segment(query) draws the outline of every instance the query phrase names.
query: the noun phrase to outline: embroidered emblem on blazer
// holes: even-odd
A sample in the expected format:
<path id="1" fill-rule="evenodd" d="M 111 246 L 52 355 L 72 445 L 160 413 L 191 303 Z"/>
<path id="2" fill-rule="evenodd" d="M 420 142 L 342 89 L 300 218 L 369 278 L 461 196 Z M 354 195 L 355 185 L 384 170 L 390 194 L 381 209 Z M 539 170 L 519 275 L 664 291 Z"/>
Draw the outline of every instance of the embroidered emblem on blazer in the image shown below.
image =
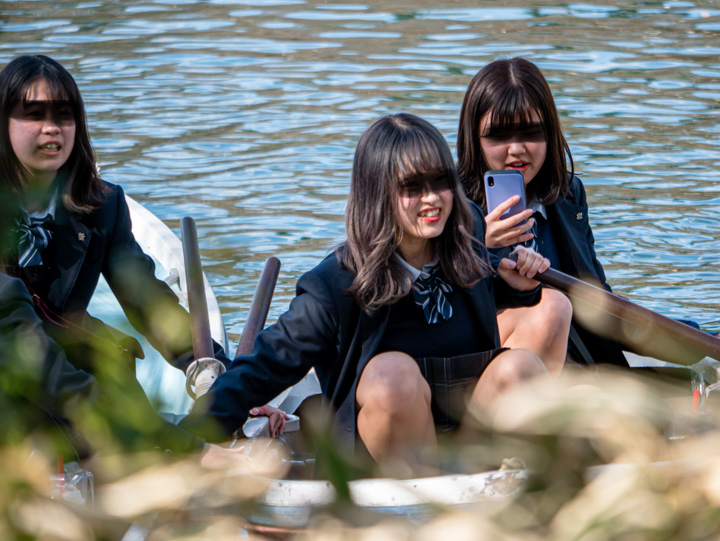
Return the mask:
<path id="1" fill-rule="evenodd" d="M 578 212 L 576 215 L 576 220 L 582 220 L 583 216 L 583 214 L 582 212 Z"/>
<path id="2" fill-rule="evenodd" d="M 82 242 L 84 242 L 86 238 L 85 234 L 82 232 L 78 232 L 78 240 Z"/>

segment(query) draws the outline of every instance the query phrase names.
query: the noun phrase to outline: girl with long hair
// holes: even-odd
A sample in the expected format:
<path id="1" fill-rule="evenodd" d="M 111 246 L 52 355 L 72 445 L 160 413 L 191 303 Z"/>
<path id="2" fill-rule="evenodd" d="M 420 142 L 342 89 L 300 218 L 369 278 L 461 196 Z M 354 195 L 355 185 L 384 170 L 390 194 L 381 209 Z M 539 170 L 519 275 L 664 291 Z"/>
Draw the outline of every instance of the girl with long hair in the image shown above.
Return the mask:
<path id="1" fill-rule="evenodd" d="M 315 268 L 298 279 L 297 294 L 288 311 L 258 336 L 252 355 L 237 358 L 197 405 L 223 424 L 229 434 L 242 424 L 252 403 L 262 403 L 299 380 L 314 366 L 325 398 L 334 411 L 333 423 L 342 439 L 351 444 L 360 442 L 380 464 L 394 458 L 412 468 L 415 461 L 411 451 L 436 443 L 436 429 L 452 430 L 464 419 L 466 402 L 485 409 L 502 389 L 546 372 L 537 356 L 526 350 L 501 348 L 496 320 L 496 307 L 526 306 L 537 302 L 540 287 L 531 277 L 548 267 L 548 261 L 534 251 L 519 248 L 517 264 L 504 258 L 494 273 L 482 241 L 485 226 L 478 208 L 464 197 L 448 144 L 433 126 L 412 114 L 395 114 L 376 120 L 362 136 L 356 149 L 346 216 L 347 240 Z"/>
<path id="2" fill-rule="evenodd" d="M 18 56 L 0 71 L 0 188 L 4 200 L 13 203 L 9 207 L 14 221 L 4 237 L 2 263 L 5 273 L 21 278 L 35 298 L 39 310 L 64 323 L 60 325 L 46 324 L 51 335 L 69 348 L 78 336 L 66 330 L 81 328 L 103 339 L 113 340 L 112 333 L 87 314 L 87 308 L 101 274 L 105 277 L 132 324 L 170 361 L 180 368 L 188 364 L 191 347 L 189 317 L 170 288 L 154 276 L 155 266 L 151 258 L 144 254 L 132 235 L 129 211 L 121 188 L 100 178 L 87 127 L 83 101 L 75 81 L 66 69 L 48 56 Z M 132 341 L 125 340 L 121 345 L 138 354 Z"/>
<path id="3" fill-rule="evenodd" d="M 18 284 L 7 277 L 19 278 L 34 301 L 35 311 L 42 321 L 44 334 L 59 345 L 75 369 L 93 374 L 97 362 L 118 362 L 134 372 L 134 360 L 143 354 L 137 341 L 89 315 L 87 309 L 101 274 L 107 281 L 129 320 L 171 364 L 183 371 L 192 361 L 192 343 L 189 317 L 168 285 L 155 277 L 155 265 L 133 238 L 129 212 L 122 189 L 101 179 L 89 137 L 83 101 L 74 79 L 64 67 L 46 55 L 16 57 L 0 71 L 0 202 L 3 211 L 0 223 L 0 268 L 4 282 L 14 285 L 3 290 L 15 294 Z M 221 348 L 216 344 L 216 354 L 227 363 Z M 185 438 L 192 446 L 198 443 L 194 438 Z M 279 411 L 267 410 L 285 418 Z M 57 373 L 42 376 L 62 377 Z M 0 299 L 4 303 L 15 299 Z"/>
<path id="4" fill-rule="evenodd" d="M 610 291 L 603 268 L 596 255 L 593 234 L 590 226 L 587 199 L 584 186 L 575 174 L 570 148 L 562 132 L 558 113 L 549 85 L 537 66 L 528 60 L 517 57 L 492 62 L 480 70 L 470 82 L 462 105 L 457 142 L 458 170 L 466 195 L 486 212 L 487 231 L 485 241 L 488 248 L 501 256 L 519 244 L 530 243 L 551 261 L 552 267 L 563 272 L 601 285 Z M 553 367 L 562 368 L 568 348 L 559 340 L 545 341 L 551 332 L 535 333 L 534 329 L 563 328 L 568 314 L 563 308 L 566 302 L 558 292 L 544 288 L 542 300 L 536 307 L 505 311 L 498 315 L 501 342 L 508 347 L 526 347 L 539 355 L 553 372 Z M 520 199 L 513 197 L 487 214 L 483 175 L 487 170 L 513 169 L 522 171 L 528 204 L 526 211 L 505 219 L 499 218 Z M 627 366 L 618 342 L 597 337 L 572 319 L 570 350 L 574 359 L 590 364 L 602 362 Z"/>

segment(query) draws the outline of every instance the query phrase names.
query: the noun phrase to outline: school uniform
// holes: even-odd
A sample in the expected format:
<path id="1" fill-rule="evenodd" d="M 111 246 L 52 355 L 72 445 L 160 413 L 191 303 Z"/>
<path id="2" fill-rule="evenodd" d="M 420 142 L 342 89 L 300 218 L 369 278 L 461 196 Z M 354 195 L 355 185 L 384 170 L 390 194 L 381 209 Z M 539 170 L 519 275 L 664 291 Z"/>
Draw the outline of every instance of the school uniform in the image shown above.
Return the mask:
<path id="1" fill-rule="evenodd" d="M 570 197 L 559 196 L 554 203 L 544 206 L 545 216 L 537 212 L 533 215 L 537 222 L 538 234 L 538 251 L 550 259 L 552 267 L 564 273 L 600 286 L 611 292 L 602 265 L 596 257 L 594 237 L 590 225 L 587 199 L 585 189 L 579 178 L 574 176 L 570 184 Z M 575 358 L 581 361 L 589 355 L 592 362 L 628 366 L 622 351 L 622 347 L 617 340 L 602 338 L 587 329 L 573 316 L 569 347 Z M 512 250 L 511 247 L 490 250 L 497 256 L 501 256 Z"/>
<path id="2" fill-rule="evenodd" d="M 48 311 L 44 329 L 62 345 L 73 362 L 87 369 L 91 368 L 82 364 L 91 352 L 86 349 L 89 339 L 113 342 L 126 349 L 130 357 L 143 356 L 136 341 L 107 326 L 87 313 L 87 309 L 102 273 L 132 325 L 169 361 L 183 371 L 192 360 L 192 344 L 189 315 L 180 305 L 178 299 L 169 286 L 155 277 L 155 265 L 151 258 L 144 253 L 132 235 L 130 215 L 122 188 L 107 182 L 105 199 L 100 207 L 88 213 L 71 212 L 58 202 L 53 218 L 47 226 L 53 237 L 41 252 L 42 264 L 17 269 L 17 273 L 31 291 L 42 299 L 42 306 L 37 307 L 39 312 Z M 174 322 L 173 328 L 184 329 L 180 336 L 163 334 L 153 322 L 158 317 L 167 318 Z M 57 315 L 67 319 L 87 331 L 67 330 L 48 321 Z M 221 354 L 221 348 L 216 345 L 216 353 Z"/>
<path id="3" fill-rule="evenodd" d="M 297 283 L 296 294 L 287 312 L 273 325 L 262 331 L 256 339 L 252 354 L 234 359 L 226 373 L 219 376 L 207 395 L 197 400 L 194 411 L 206 412 L 230 434 L 243 425 L 250 408 L 264 404 L 285 389 L 299 381 L 311 368 L 315 368 L 325 400 L 334 413 L 332 424 L 340 440 L 352 448 L 356 437 L 356 418 L 355 399 L 357 383 L 368 362 L 378 353 L 381 343 L 388 338 L 385 333 L 396 305 L 382 307 L 371 314 L 366 314 L 346 291 L 352 285 L 354 274 L 340 265 L 336 253 L 332 253 L 316 267 L 302 276 Z M 531 305 L 539 301 L 539 288 L 528 292 L 515 291 L 497 276 L 482 279 L 468 291 L 457 288 L 474 320 L 475 342 L 485 349 L 500 349 L 495 309 Z M 478 237 L 484 238 L 484 220 L 479 210 L 473 205 L 476 216 L 475 232 Z M 197 430 L 201 421 L 192 417 L 185 422 Z M 427 327 L 419 326 L 415 331 L 419 339 Z"/>

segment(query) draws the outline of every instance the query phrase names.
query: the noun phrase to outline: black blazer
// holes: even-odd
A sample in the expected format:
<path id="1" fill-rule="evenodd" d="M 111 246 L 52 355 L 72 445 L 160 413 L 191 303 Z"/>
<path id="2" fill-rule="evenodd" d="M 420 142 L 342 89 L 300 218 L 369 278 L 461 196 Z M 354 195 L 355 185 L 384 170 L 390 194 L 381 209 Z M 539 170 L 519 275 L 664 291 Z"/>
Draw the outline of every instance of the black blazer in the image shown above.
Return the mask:
<path id="1" fill-rule="evenodd" d="M 335 412 L 333 425 L 342 440 L 352 448 L 355 441 L 356 423 L 355 398 L 356 385 L 367 363 L 374 355 L 387 323 L 392 306 L 387 306 L 370 315 L 362 311 L 353 297 L 343 292 L 353 283 L 354 275 L 341 266 L 334 252 L 315 268 L 301 277 L 297 283 L 296 294 L 287 312 L 273 325 L 262 331 L 257 337 L 252 354 L 234 359 L 227 372 L 218 378 L 208 393 L 196 402 L 194 413 L 206 411 L 230 434 L 243 425 L 251 408 L 264 404 L 288 387 L 298 382 L 311 368 L 315 368 L 324 397 Z M 539 288 L 528 292 L 513 291 L 499 276 L 483 278 L 468 291 L 481 325 L 477 330 L 488 350 L 500 347 L 495 308 L 531 305 L 539 300 Z M 476 215 L 476 234 L 484 238 L 484 221 L 478 209 L 473 205 Z M 203 421 L 191 416 L 186 422 L 188 426 L 196 426 Z"/>
<path id="2" fill-rule="evenodd" d="M 35 276 L 32 270 L 22 272 L 23 280 L 35 291 L 40 292 L 52 311 L 107 339 L 116 340 L 118 335 L 109 331 L 99 321 L 87 315 L 87 308 L 102 273 L 131 323 L 169 361 L 179 368 L 184 370 L 192 359 L 192 343 L 189 316 L 169 286 L 155 277 L 155 263 L 142 250 L 132 235 L 130 215 L 122 188 L 106 182 L 107 189 L 106 200 L 99 208 L 85 214 L 71 212 L 59 203 L 55 219 L 54 234 L 50 244 L 43 254 L 44 269 Z M 69 350 L 67 335 L 46 322 L 46 330 L 65 347 L 73 362 L 80 362 L 81 355 L 72 355 Z M 172 333 L 164 332 L 157 322 L 160 317 L 174 322 Z"/>

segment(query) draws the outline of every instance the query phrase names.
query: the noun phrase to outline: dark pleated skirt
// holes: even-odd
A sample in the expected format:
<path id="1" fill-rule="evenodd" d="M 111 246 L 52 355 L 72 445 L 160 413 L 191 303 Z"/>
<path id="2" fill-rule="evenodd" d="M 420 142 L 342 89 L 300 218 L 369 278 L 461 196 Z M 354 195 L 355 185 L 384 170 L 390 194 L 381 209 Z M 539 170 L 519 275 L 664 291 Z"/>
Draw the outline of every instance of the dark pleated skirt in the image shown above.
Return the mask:
<path id="1" fill-rule="evenodd" d="M 493 359 L 508 348 L 498 349 L 448 358 L 436 357 L 421 358 L 416 360 L 421 372 L 429 384 L 432 395 L 431 407 L 435 425 L 440 431 L 447 432 L 455 430 L 459 425 L 465 413 L 467 402 L 481 375 Z"/>

